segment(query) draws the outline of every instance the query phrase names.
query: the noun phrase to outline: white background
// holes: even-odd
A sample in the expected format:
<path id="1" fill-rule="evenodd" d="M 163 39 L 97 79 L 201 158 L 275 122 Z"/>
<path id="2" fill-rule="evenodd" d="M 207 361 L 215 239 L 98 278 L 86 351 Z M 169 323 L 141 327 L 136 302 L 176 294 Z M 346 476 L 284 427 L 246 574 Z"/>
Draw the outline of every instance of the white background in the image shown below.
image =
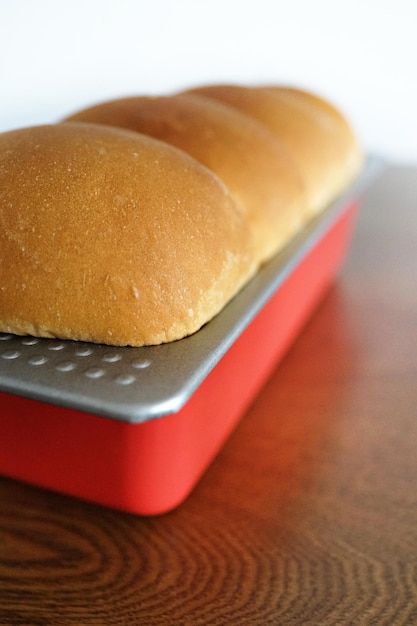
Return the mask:
<path id="1" fill-rule="evenodd" d="M 0 0 L 0 131 L 29 125 L 54 122 L 73 111 L 104 99 L 128 95 L 165 93 L 196 84 L 212 82 L 238 82 L 252 84 L 267 82 L 286 83 L 311 89 L 329 98 L 347 114 L 367 149 L 404 163 L 417 163 L 417 3 L 413 0 L 285 0 L 146 0 L 71 0 Z"/>

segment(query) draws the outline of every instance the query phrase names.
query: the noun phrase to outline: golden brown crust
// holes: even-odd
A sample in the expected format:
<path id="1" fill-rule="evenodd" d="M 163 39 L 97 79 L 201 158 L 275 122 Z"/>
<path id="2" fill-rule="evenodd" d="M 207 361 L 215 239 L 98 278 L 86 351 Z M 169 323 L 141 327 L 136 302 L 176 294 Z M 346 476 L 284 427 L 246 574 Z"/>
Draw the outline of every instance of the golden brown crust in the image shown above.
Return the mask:
<path id="1" fill-rule="evenodd" d="M 187 93 L 194 93 L 213 98 L 234 107 L 258 120 L 273 132 L 276 137 L 283 142 L 297 164 L 306 184 L 310 212 L 314 214 L 322 210 L 349 185 L 360 169 L 363 157 L 352 130 L 343 115 L 328 102 L 310 93 L 297 89 L 276 86 L 258 87 L 247 87 L 231 85 L 213 85 L 189 90 Z"/>
<path id="2" fill-rule="evenodd" d="M 0 135 L 0 331 L 119 345 L 141 345 L 175 340 L 195 331 L 217 313 L 248 279 L 254 270 L 250 236 L 246 223 L 227 190 L 217 177 L 186 154 L 156 140 L 126 131 L 87 124 L 72 123 L 13 131 Z"/>
<path id="3" fill-rule="evenodd" d="M 185 94 L 165 97 L 134 97 L 105 102 L 74 114 L 66 120 L 98 123 L 127 128 L 146 134 L 169 143 L 187 152 L 217 174 L 228 187 L 246 215 L 254 236 L 256 256 L 259 263 L 265 262 L 289 241 L 306 221 L 306 200 L 300 174 L 288 152 L 276 138 L 258 122 L 232 108 L 212 99 L 196 95 Z"/>
<path id="4" fill-rule="evenodd" d="M 137 97 L 104 103 L 71 116 L 62 124 L 19 130 L 0 135 L 0 331 L 120 345 L 144 345 L 176 340 L 194 332 L 218 313 L 255 272 L 257 267 L 278 251 L 304 224 L 346 188 L 361 167 L 362 153 L 346 120 L 330 103 L 310 93 L 287 87 L 270 86 L 254 88 L 222 85 L 194 89 L 174 96 L 155 98 Z"/>

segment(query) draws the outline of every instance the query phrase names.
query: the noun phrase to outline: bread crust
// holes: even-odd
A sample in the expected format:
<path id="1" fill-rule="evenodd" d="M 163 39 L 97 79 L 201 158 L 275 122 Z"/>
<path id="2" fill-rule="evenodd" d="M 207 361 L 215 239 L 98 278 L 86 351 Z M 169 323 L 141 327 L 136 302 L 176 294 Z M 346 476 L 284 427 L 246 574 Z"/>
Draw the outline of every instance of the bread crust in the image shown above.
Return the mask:
<path id="1" fill-rule="evenodd" d="M 11 131 L 0 135 L 0 331 L 110 344 L 139 346 L 174 341 L 193 333 L 224 308 L 261 265 L 282 249 L 303 226 L 341 193 L 353 181 L 363 162 L 362 152 L 346 119 L 332 104 L 314 94 L 285 86 L 248 87 L 212 84 L 164 97 L 136 97 L 106 102 L 77 113 L 58 124 Z"/>
<path id="2" fill-rule="evenodd" d="M 264 263 L 280 250 L 305 224 L 307 214 L 305 192 L 300 172 L 284 145 L 265 128 L 255 120 L 233 108 L 206 97 L 188 93 L 163 97 L 132 97 L 105 102 L 81 111 L 71 116 L 67 120 L 99 123 L 126 128 L 149 135 L 173 145 L 187 152 L 218 175 L 228 187 L 247 218 L 253 233 L 256 257 L 260 264 Z"/>
<path id="3" fill-rule="evenodd" d="M 250 230 L 226 187 L 213 173 L 183 152 L 156 140 L 133 132 L 90 124 L 69 123 L 12 131 L 0 135 L 0 331 L 118 345 L 144 345 L 176 340 L 194 332 L 220 311 L 255 271 Z"/>
<path id="4" fill-rule="evenodd" d="M 218 100 L 243 112 L 261 122 L 285 145 L 298 167 L 306 186 L 309 211 L 312 215 L 319 213 L 349 185 L 357 174 L 363 162 L 363 155 L 352 130 L 345 117 L 330 103 L 316 95 L 303 90 L 281 86 L 250 87 L 231 85 L 211 85 L 190 89 L 185 93 L 195 93 Z"/>

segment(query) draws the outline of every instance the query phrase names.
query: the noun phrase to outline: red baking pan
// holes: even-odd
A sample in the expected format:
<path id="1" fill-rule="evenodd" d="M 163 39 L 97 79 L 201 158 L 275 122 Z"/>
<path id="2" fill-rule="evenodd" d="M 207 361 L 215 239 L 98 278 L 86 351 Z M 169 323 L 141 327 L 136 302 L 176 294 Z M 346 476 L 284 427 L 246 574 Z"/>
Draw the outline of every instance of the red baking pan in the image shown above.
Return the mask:
<path id="1" fill-rule="evenodd" d="M 363 192 L 382 167 L 379 160 L 370 158 L 355 184 L 339 199 L 306 227 L 284 250 L 268 263 L 219 315 L 192 336 L 169 344 L 137 348 L 119 347 L 0 334 L 0 473 L 45 488 L 108 506 L 143 515 L 161 514 L 174 508 L 185 499 L 208 467 L 334 280 L 347 253 L 357 210 Z"/>

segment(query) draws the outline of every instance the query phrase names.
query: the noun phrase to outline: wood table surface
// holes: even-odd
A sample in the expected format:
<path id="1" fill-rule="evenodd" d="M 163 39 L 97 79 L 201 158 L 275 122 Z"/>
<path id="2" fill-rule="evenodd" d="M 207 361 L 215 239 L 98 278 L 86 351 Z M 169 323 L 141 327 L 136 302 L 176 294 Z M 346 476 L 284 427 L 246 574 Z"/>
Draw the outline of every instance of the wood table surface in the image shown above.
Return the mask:
<path id="1" fill-rule="evenodd" d="M 175 512 L 144 519 L 34 488 L 6 478 L 0 478 L 0 624 L 51 625 L 329 625 L 417 625 L 417 168 L 390 167 L 366 195 L 348 259 L 336 283 L 191 496 Z"/>

